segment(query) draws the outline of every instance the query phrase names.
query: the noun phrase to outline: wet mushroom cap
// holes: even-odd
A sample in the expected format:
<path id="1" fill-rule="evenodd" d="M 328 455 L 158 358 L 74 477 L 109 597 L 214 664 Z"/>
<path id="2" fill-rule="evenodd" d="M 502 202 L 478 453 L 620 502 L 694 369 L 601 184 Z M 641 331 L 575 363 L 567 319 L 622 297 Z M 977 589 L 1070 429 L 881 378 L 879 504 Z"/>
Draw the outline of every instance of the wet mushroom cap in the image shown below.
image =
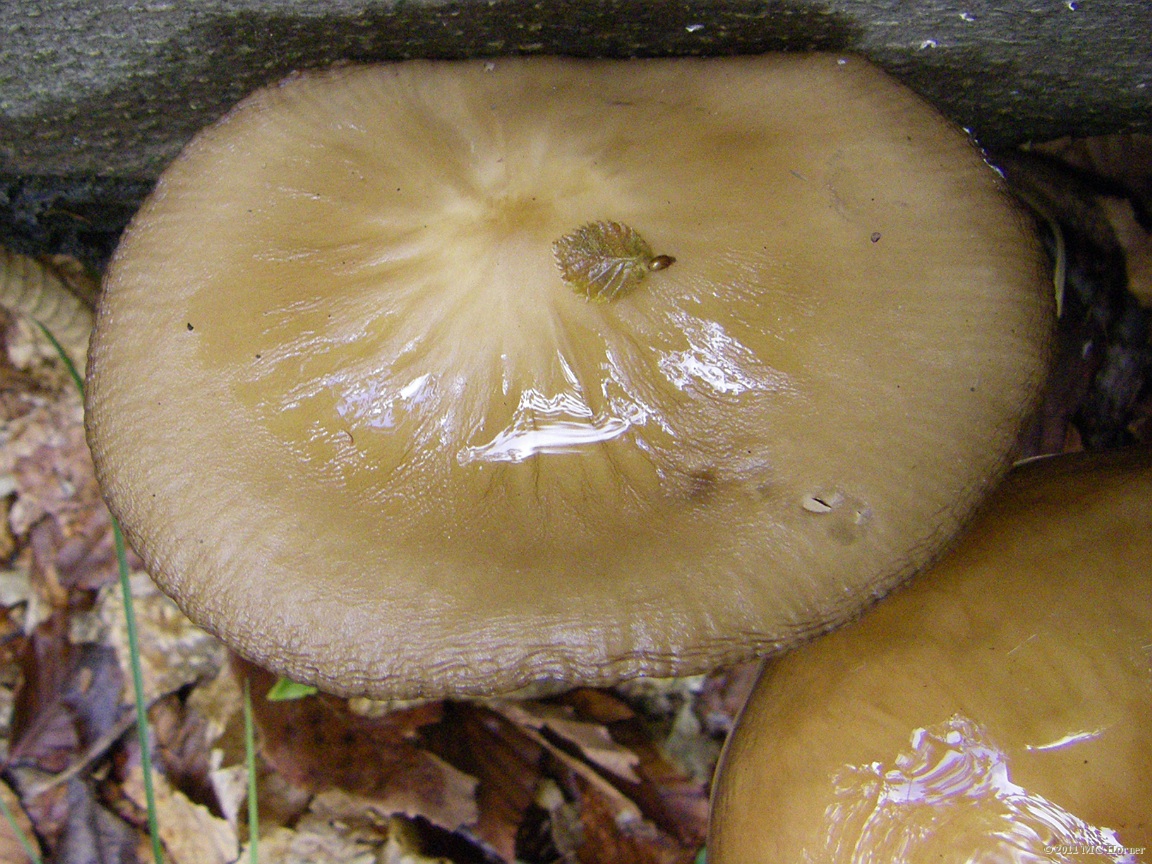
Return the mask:
<path id="1" fill-rule="evenodd" d="M 1117 853 L 1089 855 L 1088 846 L 1146 847 L 1152 843 L 1152 451 L 1137 451 L 1104 457 L 1060 457 L 1028 465 L 1014 473 L 952 553 L 856 622 L 767 666 L 728 743 L 715 781 L 708 862 L 751 864 L 773 862 L 1078 860 L 1044 847 L 1064 846 L 1100 862 L 1144 860 Z"/>
<path id="2" fill-rule="evenodd" d="M 971 142 L 913 95 L 860 59 L 820 56 L 584 62 L 543 58 L 347 67 L 296 76 L 252 95 L 188 145 L 129 228 L 108 274 L 94 336 L 87 406 L 89 438 L 106 497 L 157 581 L 193 617 L 253 661 L 337 693 L 399 696 L 504 693 L 538 680 L 598 684 L 631 676 L 684 674 L 789 645 L 844 620 L 938 553 L 1002 470 L 1044 373 L 1052 314 L 1038 247 Z"/>

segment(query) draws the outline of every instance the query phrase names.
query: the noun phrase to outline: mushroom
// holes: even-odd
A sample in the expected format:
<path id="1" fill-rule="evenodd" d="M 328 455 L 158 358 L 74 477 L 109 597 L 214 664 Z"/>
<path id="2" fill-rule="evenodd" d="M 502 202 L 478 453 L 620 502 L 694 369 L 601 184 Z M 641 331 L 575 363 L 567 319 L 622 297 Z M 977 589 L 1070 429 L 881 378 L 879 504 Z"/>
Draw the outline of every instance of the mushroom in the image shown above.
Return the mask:
<path id="1" fill-rule="evenodd" d="M 503 693 L 537 682 L 605 684 L 632 676 L 686 674 L 783 648 L 846 620 L 938 553 L 1001 474 L 1044 375 L 1052 320 L 1040 249 L 994 173 L 966 137 L 908 91 L 860 59 L 817 55 L 597 62 L 544 58 L 351 66 L 298 75 L 253 95 L 187 145 L 128 229 L 108 273 L 91 349 L 87 404 L 88 436 L 105 496 L 154 578 L 193 618 L 257 664 L 337 694 L 406 697 Z"/>
<path id="2" fill-rule="evenodd" d="M 710 864 L 780 862 L 1092 861 L 1137 862 L 1152 839 L 1152 451 L 1140 450 L 1105 456 L 1055 457 L 1016 470 L 949 557 L 853 624 L 766 666 L 726 747 L 714 786 L 708 857 Z"/>
<path id="3" fill-rule="evenodd" d="M 95 281 L 91 279 L 78 261 L 62 255 L 44 259 L 38 259 L 0 247 L 0 304 L 42 326 L 58 343 L 83 375 L 93 318 L 92 312 L 79 295 L 88 291 L 95 295 Z"/>

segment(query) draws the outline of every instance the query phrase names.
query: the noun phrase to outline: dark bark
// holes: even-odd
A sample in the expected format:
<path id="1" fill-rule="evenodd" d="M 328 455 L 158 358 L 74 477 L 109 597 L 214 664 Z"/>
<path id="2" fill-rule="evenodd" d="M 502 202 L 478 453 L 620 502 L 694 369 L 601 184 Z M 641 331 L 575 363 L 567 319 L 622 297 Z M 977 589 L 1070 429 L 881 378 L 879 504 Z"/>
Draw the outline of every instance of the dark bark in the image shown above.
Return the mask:
<path id="1" fill-rule="evenodd" d="M 446 3 L 367 0 L 208 0 L 194 4 L 155 2 L 127 4 L 105 0 L 35 0 L 0 4 L 0 174 L 90 174 L 152 179 L 190 136 L 250 90 L 296 69 L 334 62 L 525 53 L 621 56 L 750 53 L 785 49 L 861 52 L 898 76 L 986 144 L 1000 146 L 1055 137 L 1152 128 L 1152 5 L 1143 0 L 697 0 L 691 3 L 656 0 L 452 0 Z"/>

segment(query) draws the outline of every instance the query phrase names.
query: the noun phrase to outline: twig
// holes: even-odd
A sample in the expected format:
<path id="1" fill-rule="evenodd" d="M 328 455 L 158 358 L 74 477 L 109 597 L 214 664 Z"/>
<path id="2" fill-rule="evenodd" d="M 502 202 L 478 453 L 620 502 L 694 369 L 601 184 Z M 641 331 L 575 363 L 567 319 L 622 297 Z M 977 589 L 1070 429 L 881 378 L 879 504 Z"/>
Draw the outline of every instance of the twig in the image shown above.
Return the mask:
<path id="1" fill-rule="evenodd" d="M 116 723 L 87 748 L 79 759 L 64 770 L 45 779 L 24 792 L 22 797 L 35 798 L 68 781 L 82 772 L 103 756 L 112 745 L 136 724 L 136 715 L 131 709 L 127 709 Z"/>

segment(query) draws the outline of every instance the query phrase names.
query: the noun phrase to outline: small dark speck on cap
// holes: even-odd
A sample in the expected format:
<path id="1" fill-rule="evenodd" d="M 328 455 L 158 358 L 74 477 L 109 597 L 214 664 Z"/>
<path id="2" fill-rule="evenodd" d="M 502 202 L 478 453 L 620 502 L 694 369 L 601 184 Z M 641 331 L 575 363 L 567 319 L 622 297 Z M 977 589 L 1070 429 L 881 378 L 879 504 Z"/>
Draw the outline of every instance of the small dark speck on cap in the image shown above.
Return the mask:
<path id="1" fill-rule="evenodd" d="M 193 331 L 194 329 L 193 324 L 189 322 L 188 324 L 187 322 L 187 330 L 189 331 Z"/>
<path id="2" fill-rule="evenodd" d="M 874 232 L 870 235 L 870 239 L 872 243 L 877 243 L 881 238 L 881 232 Z"/>

